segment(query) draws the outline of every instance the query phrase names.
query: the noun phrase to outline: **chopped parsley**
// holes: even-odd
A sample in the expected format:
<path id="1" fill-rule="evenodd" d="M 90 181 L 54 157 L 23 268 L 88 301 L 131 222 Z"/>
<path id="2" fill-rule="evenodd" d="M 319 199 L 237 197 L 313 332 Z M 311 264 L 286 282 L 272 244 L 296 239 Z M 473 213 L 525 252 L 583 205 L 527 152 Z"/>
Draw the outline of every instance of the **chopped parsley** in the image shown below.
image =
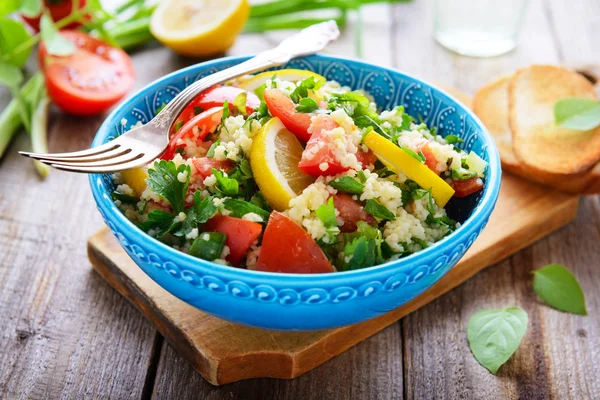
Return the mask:
<path id="1" fill-rule="evenodd" d="M 291 100 L 295 102 L 295 103 L 299 103 L 300 99 L 308 97 L 308 90 L 317 90 L 323 85 L 325 81 L 323 79 L 319 79 L 315 80 L 314 76 L 310 76 L 300 82 L 290 95 Z"/>
<path id="2" fill-rule="evenodd" d="M 224 201 L 223 206 L 225 209 L 230 211 L 229 215 L 234 217 L 241 218 L 245 215 L 249 213 L 254 213 L 260 216 L 265 223 L 269 218 L 270 213 L 262 208 L 252 203 L 242 200 L 229 198 Z"/>
<path id="3" fill-rule="evenodd" d="M 312 99 L 307 97 L 308 98 L 304 98 L 300 99 L 299 103 L 296 107 L 296 111 L 303 113 L 311 113 L 319 109 L 319 108 L 316 102 Z"/>
<path id="4" fill-rule="evenodd" d="M 113 201 L 117 201 L 118 200 L 126 204 L 135 204 L 140 200 L 136 197 L 132 196 L 121 193 L 116 190 L 112 192 L 112 197 Z"/>
<path id="5" fill-rule="evenodd" d="M 225 173 L 214 168 L 212 168 L 212 172 L 217 180 L 218 189 L 226 196 L 234 196 L 238 194 L 239 190 L 239 184 L 237 180 L 228 177 Z"/>
<path id="6" fill-rule="evenodd" d="M 223 233 L 215 232 L 205 232 L 200 234 L 193 242 L 188 252 L 190 255 L 210 261 L 220 258 L 226 241 L 227 236 Z"/>
<path id="7" fill-rule="evenodd" d="M 382 205 L 374 199 L 369 199 L 364 206 L 364 210 L 366 211 L 374 217 L 383 220 L 395 220 L 395 215 L 389 209 Z"/>
<path id="8" fill-rule="evenodd" d="M 247 114 L 246 104 L 247 102 L 247 93 L 245 92 L 241 92 L 234 98 L 233 103 L 233 104 L 237 109 L 241 115 L 246 116 Z"/>
<path id="9" fill-rule="evenodd" d="M 154 163 L 153 167 L 148 169 L 148 177 L 146 180 L 148 187 L 155 193 L 169 202 L 174 212 L 177 213 L 184 211 L 185 196 L 186 196 L 189 183 L 190 168 L 187 164 L 182 164 L 178 166 L 172 161 L 162 160 Z M 179 181 L 179 174 L 185 174 L 186 178 L 184 182 Z"/>
<path id="10" fill-rule="evenodd" d="M 333 197 L 330 197 L 327 203 L 319 206 L 315 212 L 318 218 L 322 222 L 326 229 L 326 234 L 328 239 L 325 243 L 334 243 L 338 234 L 340 233 L 340 229 L 337 225 L 337 218 L 335 212 Z"/>
<path id="11" fill-rule="evenodd" d="M 364 189 L 364 184 L 360 183 L 355 179 L 349 176 L 342 176 L 344 177 L 337 178 L 329 182 L 328 185 L 332 187 L 341 192 L 353 194 L 361 194 Z"/>

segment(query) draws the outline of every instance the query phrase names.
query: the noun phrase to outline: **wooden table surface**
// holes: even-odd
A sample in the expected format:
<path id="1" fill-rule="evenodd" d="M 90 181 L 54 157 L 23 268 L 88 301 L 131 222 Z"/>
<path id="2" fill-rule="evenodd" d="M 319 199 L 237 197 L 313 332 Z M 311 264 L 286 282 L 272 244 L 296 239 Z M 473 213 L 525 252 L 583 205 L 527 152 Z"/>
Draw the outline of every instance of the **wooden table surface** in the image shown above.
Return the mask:
<path id="1" fill-rule="evenodd" d="M 348 351 L 295 380 L 255 379 L 215 388 L 204 381 L 127 301 L 118 295 L 92 269 L 86 255 L 86 238 L 102 226 L 85 176 L 54 171 L 43 183 L 37 178 L 29 161 L 17 155 L 16 150 L 30 148 L 25 134 L 21 134 L 0 164 L 0 398 L 229 399 L 292 399 L 549 398 L 600 399 L 600 290 L 600 196 L 583 198 L 579 215 L 572 224 L 474 277 L 461 286 Z M 518 49 L 498 58 L 478 59 L 457 56 L 441 48 L 432 38 L 432 0 L 417 0 L 408 4 L 371 6 L 364 9 L 364 59 L 471 92 L 492 78 L 532 63 L 561 63 L 600 62 L 600 2 L 593 0 L 532 0 L 525 19 Z M 480 309 L 517 305 L 529 312 L 530 326 L 518 352 L 493 376 L 474 360 L 467 345 L 465 327 L 470 315 Z M 550 263 L 562 263 L 573 270 L 587 295 L 588 317 L 560 313 L 540 303 L 531 288 L 531 271 Z M 48 143 L 51 151 L 71 151 L 88 147 L 104 117 L 80 118 L 53 112 Z M 138 88 L 171 71 L 198 61 L 184 59 L 159 46 L 151 46 L 133 54 Z M 283 36 L 279 34 L 247 35 L 240 38 L 229 54 L 255 53 L 275 43 Z M 353 33 L 348 29 L 328 51 L 334 54 L 354 56 Z M 8 93 L 0 90 L 0 108 L 8 103 Z"/>

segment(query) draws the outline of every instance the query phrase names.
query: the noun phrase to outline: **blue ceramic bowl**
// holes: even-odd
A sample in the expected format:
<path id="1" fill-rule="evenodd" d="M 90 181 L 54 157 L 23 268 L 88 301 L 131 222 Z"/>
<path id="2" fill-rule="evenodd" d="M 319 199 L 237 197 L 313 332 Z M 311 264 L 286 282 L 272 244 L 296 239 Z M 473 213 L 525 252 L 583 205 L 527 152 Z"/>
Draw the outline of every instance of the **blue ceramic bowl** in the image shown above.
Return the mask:
<path id="1" fill-rule="evenodd" d="M 331 56 L 316 55 L 290 61 L 284 68 L 308 69 L 354 89 L 364 89 L 374 96 L 379 107 L 386 109 L 400 104 L 415 118 L 422 117 L 429 126 L 437 127 L 440 135 L 455 134 L 465 141 L 460 145 L 467 151 L 473 150 L 488 162 L 484 190 L 465 199 L 453 199 L 447 208 L 450 215 L 464 223 L 457 230 L 429 248 L 402 259 L 366 269 L 338 273 L 311 275 L 268 273 L 223 266 L 192 257 L 176 250 L 148 236 L 127 219 L 112 202 L 111 193 L 114 188 L 110 175 L 90 175 L 90 183 L 97 206 L 106 223 L 135 263 L 162 287 L 182 300 L 206 312 L 227 320 L 256 327 L 283 330 L 313 330 L 339 327 L 367 320 L 397 308 L 424 292 L 449 271 L 465 253 L 483 230 L 495 205 L 499 193 L 501 172 L 498 154 L 491 138 L 478 118 L 449 95 L 429 84 L 400 72 L 360 61 Z M 163 103 L 167 102 L 193 81 L 243 61 L 245 57 L 219 59 L 180 70 L 151 83 L 116 108 L 105 121 L 96 135 L 93 146 L 104 144 L 139 121 L 148 122 Z"/>

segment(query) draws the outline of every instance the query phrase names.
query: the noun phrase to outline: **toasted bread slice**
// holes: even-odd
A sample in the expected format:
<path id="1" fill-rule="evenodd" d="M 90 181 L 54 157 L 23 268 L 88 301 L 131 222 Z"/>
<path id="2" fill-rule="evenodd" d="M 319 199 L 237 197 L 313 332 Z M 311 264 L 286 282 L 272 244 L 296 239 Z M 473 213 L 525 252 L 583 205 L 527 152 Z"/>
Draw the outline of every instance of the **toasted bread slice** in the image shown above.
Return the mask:
<path id="1" fill-rule="evenodd" d="M 600 128 L 584 132 L 572 130 L 555 124 L 553 111 L 555 103 L 559 100 L 570 97 L 596 99 L 597 95 L 592 84 L 581 75 L 573 71 L 561 67 L 546 65 L 534 65 L 516 72 L 509 85 L 509 122 L 512 133 L 514 153 L 527 175 L 545 183 L 566 179 L 587 180 L 586 175 L 600 160 Z"/>
<path id="2" fill-rule="evenodd" d="M 496 144 L 501 160 L 503 169 L 516 174 L 520 174 L 521 170 L 520 164 L 515 155 L 513 150 L 512 135 L 509 123 L 509 102 L 508 95 L 509 83 L 513 76 L 509 75 L 501 78 L 479 89 L 475 95 L 473 101 L 473 110 L 488 129 Z"/>

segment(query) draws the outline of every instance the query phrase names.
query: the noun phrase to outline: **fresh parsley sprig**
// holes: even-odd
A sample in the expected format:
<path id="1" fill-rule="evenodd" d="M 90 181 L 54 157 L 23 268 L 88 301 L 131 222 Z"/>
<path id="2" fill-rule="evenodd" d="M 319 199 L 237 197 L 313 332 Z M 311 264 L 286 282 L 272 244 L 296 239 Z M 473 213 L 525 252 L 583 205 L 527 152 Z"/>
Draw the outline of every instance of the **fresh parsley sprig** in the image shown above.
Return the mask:
<path id="1" fill-rule="evenodd" d="M 185 199 L 189 183 L 190 168 L 187 164 L 182 164 L 178 166 L 172 161 L 161 160 L 154 163 L 153 167 L 148 169 L 148 178 L 145 180 L 149 188 L 158 195 L 168 201 L 175 213 L 184 211 Z"/>

